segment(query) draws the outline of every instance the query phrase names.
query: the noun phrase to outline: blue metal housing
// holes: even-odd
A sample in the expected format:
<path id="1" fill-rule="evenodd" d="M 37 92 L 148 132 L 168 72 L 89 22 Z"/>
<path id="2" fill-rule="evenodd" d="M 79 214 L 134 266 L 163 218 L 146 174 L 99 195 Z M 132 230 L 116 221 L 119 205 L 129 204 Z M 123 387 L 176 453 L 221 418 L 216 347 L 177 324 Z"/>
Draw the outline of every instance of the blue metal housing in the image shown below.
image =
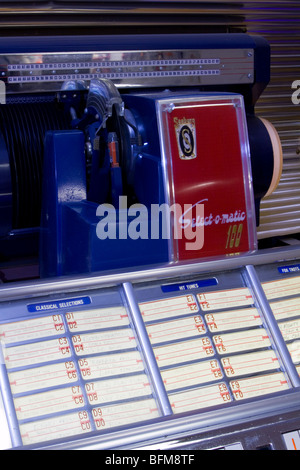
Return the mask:
<path id="1" fill-rule="evenodd" d="M 135 240 L 120 238 L 119 233 L 125 233 L 134 217 L 125 221 L 122 210 L 117 210 L 117 239 L 98 239 L 97 228 L 100 219 L 95 212 L 110 189 L 107 182 L 110 172 L 108 162 L 97 172 L 92 166 L 93 182 L 92 187 L 88 189 L 85 150 L 86 134 L 95 135 L 95 124 L 91 123 L 85 130 L 49 130 L 45 137 L 42 183 L 42 209 L 40 226 L 13 227 L 12 217 L 14 189 L 11 184 L 11 170 L 6 147 L 0 137 L 0 212 L 1 216 L 0 237 L 0 254 L 24 256 L 38 251 L 36 244 L 40 232 L 40 244 L 39 255 L 41 276 L 53 276 L 105 270 L 170 262 L 168 240 L 150 238 L 151 220 L 148 220 L 149 237 Z M 270 52 L 268 43 L 262 37 L 243 34 L 194 34 L 181 36 L 171 35 L 123 35 L 121 42 L 118 36 L 63 36 L 35 38 L 31 37 L 0 38 L 0 54 L 24 54 L 84 52 L 119 51 L 132 51 L 202 49 L 250 49 L 254 51 L 254 61 L 255 79 L 250 83 L 220 85 L 216 87 L 209 85 L 179 89 L 173 88 L 170 93 L 235 93 L 243 95 L 246 112 L 254 116 L 254 105 L 270 79 Z M 140 89 L 123 89 L 122 94 L 125 104 L 136 117 L 143 140 L 143 147 L 135 149 L 134 166 L 130 179 L 137 202 L 149 208 L 151 204 L 161 204 L 165 201 L 154 95 L 149 94 L 153 89 L 143 88 L 144 98 L 140 94 Z M 7 94 L 7 103 L 29 103 L 38 102 L 47 104 L 55 99 L 55 93 L 27 93 L 17 95 Z M 23 173 L 19 179 L 27 177 Z M 164 91 L 157 88 L 157 93 Z"/>
<path id="2" fill-rule="evenodd" d="M 97 225 L 101 219 L 97 214 L 98 204 L 87 200 L 86 183 L 86 174 L 84 150 L 84 132 L 75 131 L 55 131 L 47 133 L 45 141 L 44 170 L 43 199 L 42 210 L 40 256 L 41 276 L 55 276 L 122 268 L 168 262 L 168 239 L 151 239 L 151 220 L 147 218 L 148 237 L 144 239 L 120 238 L 120 234 L 127 234 L 131 223 L 136 217 L 125 216 L 126 209 L 116 210 L 116 238 L 99 239 L 97 235 Z M 159 201 L 157 195 L 163 195 L 162 180 L 160 176 L 159 159 L 145 156 L 137 164 L 137 171 L 139 182 L 138 193 L 147 179 L 140 177 L 153 175 L 152 182 L 144 187 L 142 199 L 150 203 Z M 154 140 L 158 140 L 157 134 Z"/>

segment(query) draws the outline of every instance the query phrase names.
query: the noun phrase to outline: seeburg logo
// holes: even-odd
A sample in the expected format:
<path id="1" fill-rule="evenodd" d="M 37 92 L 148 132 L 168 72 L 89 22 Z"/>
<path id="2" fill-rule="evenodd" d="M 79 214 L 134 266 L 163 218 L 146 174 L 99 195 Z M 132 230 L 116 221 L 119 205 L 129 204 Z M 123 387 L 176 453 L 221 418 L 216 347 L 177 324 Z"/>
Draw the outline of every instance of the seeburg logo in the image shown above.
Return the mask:
<path id="1" fill-rule="evenodd" d="M 196 132 L 195 123 L 195 119 L 188 119 L 184 118 L 179 120 L 176 116 L 174 119 L 175 130 L 176 134 L 179 153 L 179 157 L 184 160 L 196 158 L 196 137 L 195 139 Z"/>
<path id="2" fill-rule="evenodd" d="M 246 212 L 237 209 L 234 213 L 210 214 L 204 214 L 205 204 L 209 199 L 203 199 L 194 204 L 184 204 L 183 207 L 179 204 L 169 205 L 165 203 L 161 204 L 152 204 L 150 210 L 144 204 L 133 204 L 128 209 L 127 202 L 127 196 L 119 196 L 119 207 L 117 210 L 112 204 L 102 204 L 97 207 L 96 216 L 101 218 L 97 224 L 96 229 L 97 236 L 100 240 L 113 239 L 125 240 L 129 238 L 133 240 L 142 239 L 151 239 L 155 240 L 162 239 L 186 240 L 185 245 L 185 250 L 202 250 L 204 243 L 204 228 L 212 225 L 229 224 L 244 221 L 246 217 Z"/>

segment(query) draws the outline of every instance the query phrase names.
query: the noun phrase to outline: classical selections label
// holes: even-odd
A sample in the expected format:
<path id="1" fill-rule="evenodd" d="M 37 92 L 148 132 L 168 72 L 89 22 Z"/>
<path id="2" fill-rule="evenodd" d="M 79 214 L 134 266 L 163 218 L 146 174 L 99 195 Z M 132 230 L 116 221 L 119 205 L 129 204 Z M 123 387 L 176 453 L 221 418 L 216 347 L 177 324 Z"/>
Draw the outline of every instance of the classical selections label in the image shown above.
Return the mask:
<path id="1" fill-rule="evenodd" d="M 90 304 L 92 299 L 88 296 L 76 298 L 71 298 L 60 300 L 55 300 L 51 301 L 32 304 L 26 305 L 29 312 L 33 313 L 35 312 L 54 311 L 59 309 L 75 307 Z"/>

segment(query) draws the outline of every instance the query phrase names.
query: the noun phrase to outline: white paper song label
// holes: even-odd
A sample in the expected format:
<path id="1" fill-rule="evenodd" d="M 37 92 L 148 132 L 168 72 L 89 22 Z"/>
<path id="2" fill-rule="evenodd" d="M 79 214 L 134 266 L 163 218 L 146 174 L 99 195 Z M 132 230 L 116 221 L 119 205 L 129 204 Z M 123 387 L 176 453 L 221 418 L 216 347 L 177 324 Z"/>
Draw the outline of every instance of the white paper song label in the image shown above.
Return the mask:
<path id="1" fill-rule="evenodd" d="M 76 335 L 72 336 L 72 341 L 77 355 L 80 356 L 88 354 L 92 354 L 103 353 L 107 352 L 112 351 L 124 350 L 136 347 L 136 342 L 135 338 L 131 329 L 127 328 L 123 329 L 108 331 Z"/>
<path id="2" fill-rule="evenodd" d="M 16 413 L 19 420 L 23 420 L 49 414 L 65 411 L 84 406 L 84 398 L 80 386 L 76 385 L 66 388 L 53 390 L 49 391 L 26 396 L 15 398 L 14 401 Z"/>
<path id="3" fill-rule="evenodd" d="M 296 340 L 298 341 L 293 341 L 293 342 L 288 344 L 287 346 L 292 358 L 294 364 L 296 364 L 300 363 L 300 340 Z"/>
<path id="4" fill-rule="evenodd" d="M 281 322 L 279 323 L 279 327 L 285 341 L 290 341 L 295 340 L 300 338 L 300 319 L 296 319 L 289 321 L 285 322 Z"/>
<path id="5" fill-rule="evenodd" d="M 272 310 L 277 321 L 284 320 L 282 319 L 287 319 L 299 316 L 300 318 L 300 298 L 295 298 L 291 299 L 278 301 L 274 301 L 270 303 Z"/>
<path id="6" fill-rule="evenodd" d="M 245 331 L 214 336 L 213 339 L 214 344 L 219 354 L 226 354 L 255 349 L 272 346 L 268 335 L 265 329 L 261 328 L 258 328 L 253 330 Z"/>
<path id="7" fill-rule="evenodd" d="M 198 363 L 174 368 L 162 371 L 161 370 L 161 374 L 166 390 L 175 390 L 180 388 L 193 386 L 212 381 L 220 380 L 223 375 L 220 368 L 218 361 L 213 359 L 213 360 Z"/>
<path id="8" fill-rule="evenodd" d="M 205 311 L 210 310 L 217 310 L 250 305 L 254 303 L 251 293 L 249 289 L 245 287 L 245 288 L 232 289 L 230 290 L 217 291 L 206 293 L 202 293 L 197 295 L 201 310 Z"/>
<path id="9" fill-rule="evenodd" d="M 167 342 L 205 334 L 206 330 L 204 323 L 202 319 L 199 315 L 182 319 L 174 320 L 166 322 L 150 325 L 146 327 L 151 343 L 155 344 Z"/>
<path id="10" fill-rule="evenodd" d="M 140 302 L 139 307 L 142 315 L 145 322 L 147 322 L 184 315 L 194 313 L 198 311 L 198 307 L 195 300 L 195 296 L 191 295 L 192 294 L 165 299 L 141 303 Z"/>
<path id="11" fill-rule="evenodd" d="M 198 338 L 194 340 L 177 343 L 170 345 L 154 348 L 154 353 L 159 367 L 176 365 L 180 363 L 202 359 L 214 355 L 214 352 L 211 340 L 207 336 L 202 338 Z"/>
<path id="12" fill-rule="evenodd" d="M 14 368 L 34 365 L 39 363 L 48 362 L 70 357 L 71 355 L 70 346 L 67 337 L 61 337 L 61 338 L 50 340 L 40 342 L 5 348 L 4 353 L 4 358 L 7 368 Z"/>
<path id="13" fill-rule="evenodd" d="M 65 330 L 61 315 L 51 315 L 53 316 L 42 317 L 0 325 L 0 339 L 2 343 L 6 344 L 20 342 L 52 336 L 63 334 Z"/>
<path id="14" fill-rule="evenodd" d="M 79 359 L 78 361 L 82 377 L 87 380 L 112 376 L 128 373 L 140 372 L 144 370 L 143 361 L 139 352 L 137 351 L 130 351 L 117 354 L 113 354 Z"/>
<path id="15" fill-rule="evenodd" d="M 15 372 L 9 373 L 9 380 L 11 388 L 13 394 L 29 392 L 35 390 L 61 385 L 71 383 L 77 380 L 78 376 L 74 361 L 65 362 L 27 369 Z"/>
<path id="16" fill-rule="evenodd" d="M 300 276 L 299 276 L 288 279 L 280 280 L 266 282 L 262 284 L 262 286 L 268 299 L 271 299 L 296 295 L 300 294 Z"/>
<path id="17" fill-rule="evenodd" d="M 182 392 L 175 393 L 169 395 L 169 399 L 174 413 L 178 413 L 201 409 L 206 408 L 212 406 L 220 405 L 231 401 L 230 394 L 226 384 L 224 383 L 214 385 L 190 390 Z"/>
<path id="18" fill-rule="evenodd" d="M 142 374 L 138 375 L 94 382 L 85 383 L 85 387 L 89 402 L 92 405 L 101 403 L 102 404 L 120 400 L 131 399 L 151 395 L 152 392 L 150 384 L 146 374 Z"/>
<path id="19" fill-rule="evenodd" d="M 96 429 L 100 431 L 105 429 L 129 424 L 159 417 L 159 411 L 154 399 L 148 399 L 144 400 L 137 400 L 137 401 L 108 406 L 93 408 L 92 413 L 96 428 Z"/>
<path id="20" fill-rule="evenodd" d="M 287 381 L 283 373 L 279 372 L 271 374 L 255 377 L 232 381 L 230 382 L 230 386 L 234 396 L 235 400 L 240 400 L 273 393 L 285 390 L 289 388 Z"/>
<path id="21" fill-rule="evenodd" d="M 262 321 L 258 311 L 256 308 L 246 308 L 244 309 L 234 310 L 217 313 L 210 313 L 205 315 L 205 319 L 208 327 L 211 332 L 232 330 L 244 328 L 248 328 L 261 325 Z"/>
<path id="22" fill-rule="evenodd" d="M 23 445 L 29 445 L 41 442 L 46 442 L 50 440 L 67 438 L 68 437 L 87 433 L 91 431 L 91 425 L 87 411 L 79 411 L 79 412 L 68 414 L 46 419 L 35 421 L 20 425 L 20 429 Z"/>
<path id="23" fill-rule="evenodd" d="M 114 307 L 94 309 L 83 311 L 68 312 L 66 315 L 69 330 L 72 332 L 83 331 L 107 328 L 125 326 L 129 324 L 128 316 L 125 308 L 120 306 Z"/>
<path id="24" fill-rule="evenodd" d="M 271 370 L 275 370 L 280 368 L 279 361 L 274 352 L 270 350 L 263 351 L 240 355 L 223 358 L 222 357 L 221 362 L 227 377 L 230 377 L 246 375 L 251 375 L 260 372 Z"/>

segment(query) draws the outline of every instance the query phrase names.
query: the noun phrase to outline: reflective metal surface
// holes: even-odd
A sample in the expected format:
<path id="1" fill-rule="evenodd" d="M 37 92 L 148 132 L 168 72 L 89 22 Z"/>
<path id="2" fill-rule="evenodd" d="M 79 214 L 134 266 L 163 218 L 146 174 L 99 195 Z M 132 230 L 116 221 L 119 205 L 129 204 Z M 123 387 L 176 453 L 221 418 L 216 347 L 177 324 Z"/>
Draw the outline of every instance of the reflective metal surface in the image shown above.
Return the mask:
<path id="1" fill-rule="evenodd" d="M 51 91 L 58 91 L 64 81 L 69 80 L 89 81 L 93 79 L 106 78 L 112 80 L 119 88 L 134 87 L 147 87 L 193 85 L 208 85 L 252 83 L 254 78 L 254 63 L 253 50 L 243 49 L 230 50 L 226 49 L 204 50 L 119 51 L 115 52 L 105 51 L 77 53 L 41 54 L 7 54 L 0 56 L 0 76 L 7 84 L 7 93 Z"/>
<path id="2" fill-rule="evenodd" d="M 150 268 L 134 270 L 128 272 L 120 271 L 110 272 L 103 274 L 94 273 L 87 276 L 79 276 L 56 278 L 44 280 L 36 280 L 33 282 L 17 282 L 10 286 L 4 285 L 0 286 L 0 300 L 4 300 L 36 296 L 62 292 L 67 289 L 69 291 L 75 291 L 79 288 L 82 292 L 87 289 L 112 286 L 126 282 L 138 283 L 139 282 L 147 282 L 157 279 L 164 279 L 175 276 L 192 275 L 200 273 L 207 273 L 219 271 L 223 269 L 234 269 L 246 265 L 260 265 L 273 262 L 278 260 L 283 261 L 293 260 L 300 257 L 300 248 L 290 247 L 285 247 L 272 250 L 262 250 L 249 255 L 232 257 L 221 259 L 212 259 L 200 262 L 157 266 Z"/>
<path id="3" fill-rule="evenodd" d="M 281 390 L 273 390 L 273 397 L 269 392 L 240 401 L 222 402 L 221 407 L 210 404 L 199 410 L 197 405 L 192 414 L 188 410 L 175 415 L 177 410 L 170 409 L 168 398 L 173 397 L 170 403 L 174 403 L 174 391 L 166 389 L 154 358 L 154 352 L 151 348 L 146 330 L 148 322 L 144 324 L 140 312 L 141 299 L 156 299 L 158 295 L 153 295 L 153 291 L 144 296 L 145 292 L 166 280 L 182 283 L 185 276 L 192 281 L 192 277 L 199 273 L 219 272 L 220 290 L 224 281 L 230 289 L 246 284 L 251 289 L 253 297 L 259 306 L 265 319 L 271 318 L 271 313 L 260 283 L 255 273 L 259 264 L 263 270 L 267 263 L 277 260 L 283 261 L 294 260 L 300 257 L 300 249 L 284 249 L 257 253 L 246 256 L 173 266 L 167 266 L 145 270 L 69 279 L 64 278 L 23 284 L 19 283 L 13 286 L 0 289 L 0 300 L 11 299 L 3 304 L 3 312 L 7 314 L 7 309 L 14 309 L 13 315 L 22 315 L 16 321 L 24 320 L 25 311 L 34 312 L 49 303 L 45 295 L 50 294 L 53 301 L 58 292 L 73 299 L 80 289 L 80 295 L 90 295 L 93 299 L 94 307 L 98 305 L 95 296 L 100 294 L 102 307 L 121 304 L 115 295 L 120 293 L 122 300 L 131 314 L 131 324 L 142 347 L 143 356 L 146 360 L 147 368 L 162 413 L 159 419 L 144 420 L 133 426 L 116 428 L 108 432 L 89 431 L 85 434 L 72 435 L 65 440 L 31 442 L 23 444 L 18 428 L 18 424 L 14 418 L 12 395 L 9 389 L 8 372 L 14 372 L 17 368 L 8 366 L 10 359 L 7 351 L 0 361 L 0 373 L 2 394 L 4 403 L 0 405 L 0 416 L 4 405 L 6 412 L 7 420 L 3 417 L 4 425 L 8 420 L 13 437 L 12 447 L 59 449 L 186 449 L 192 450 L 216 448 L 241 442 L 242 446 L 254 447 L 265 442 L 257 440 L 263 435 L 267 421 L 271 424 L 268 428 L 274 435 L 270 441 L 276 444 L 276 448 L 284 448 L 284 443 L 281 439 L 281 434 L 299 428 L 299 378 L 295 374 L 295 364 L 291 363 L 291 358 L 287 355 L 276 325 L 268 320 L 270 332 L 284 368 L 280 374 L 286 374 L 290 377 Z M 59 338 L 66 339 L 63 335 L 72 336 L 72 344 L 77 344 L 78 334 L 73 334 L 73 315 L 67 324 L 71 331 L 59 333 Z M 231 383 L 231 374 L 213 380 Z M 249 439 L 254 422 L 260 422 L 251 441 Z M 30 337 L 22 337 L 25 342 L 35 337 L 34 331 L 29 331 Z M 22 395 L 26 402 L 28 394 L 15 395 L 17 401 Z M 29 422 L 21 421 L 22 433 Z M 234 430 L 237 440 L 233 440 L 231 428 Z M 112 287 L 99 292 L 99 288 L 110 286 Z M 39 315 L 34 315 L 28 321 L 36 320 Z M 15 346 L 8 339 L 8 348 Z M 298 419 L 295 425 L 290 419 Z M 84 375 L 83 381 L 91 380 Z M 37 423 L 42 424 L 38 415 Z M 221 269 L 226 269 L 225 273 L 220 273 Z M 76 393 L 79 385 L 73 388 Z M 68 301 L 63 308 L 68 308 Z M 281 423 L 280 430 L 277 423 Z M 152 286 L 148 283 L 153 280 Z M 300 278 L 294 275 L 294 279 Z"/>

